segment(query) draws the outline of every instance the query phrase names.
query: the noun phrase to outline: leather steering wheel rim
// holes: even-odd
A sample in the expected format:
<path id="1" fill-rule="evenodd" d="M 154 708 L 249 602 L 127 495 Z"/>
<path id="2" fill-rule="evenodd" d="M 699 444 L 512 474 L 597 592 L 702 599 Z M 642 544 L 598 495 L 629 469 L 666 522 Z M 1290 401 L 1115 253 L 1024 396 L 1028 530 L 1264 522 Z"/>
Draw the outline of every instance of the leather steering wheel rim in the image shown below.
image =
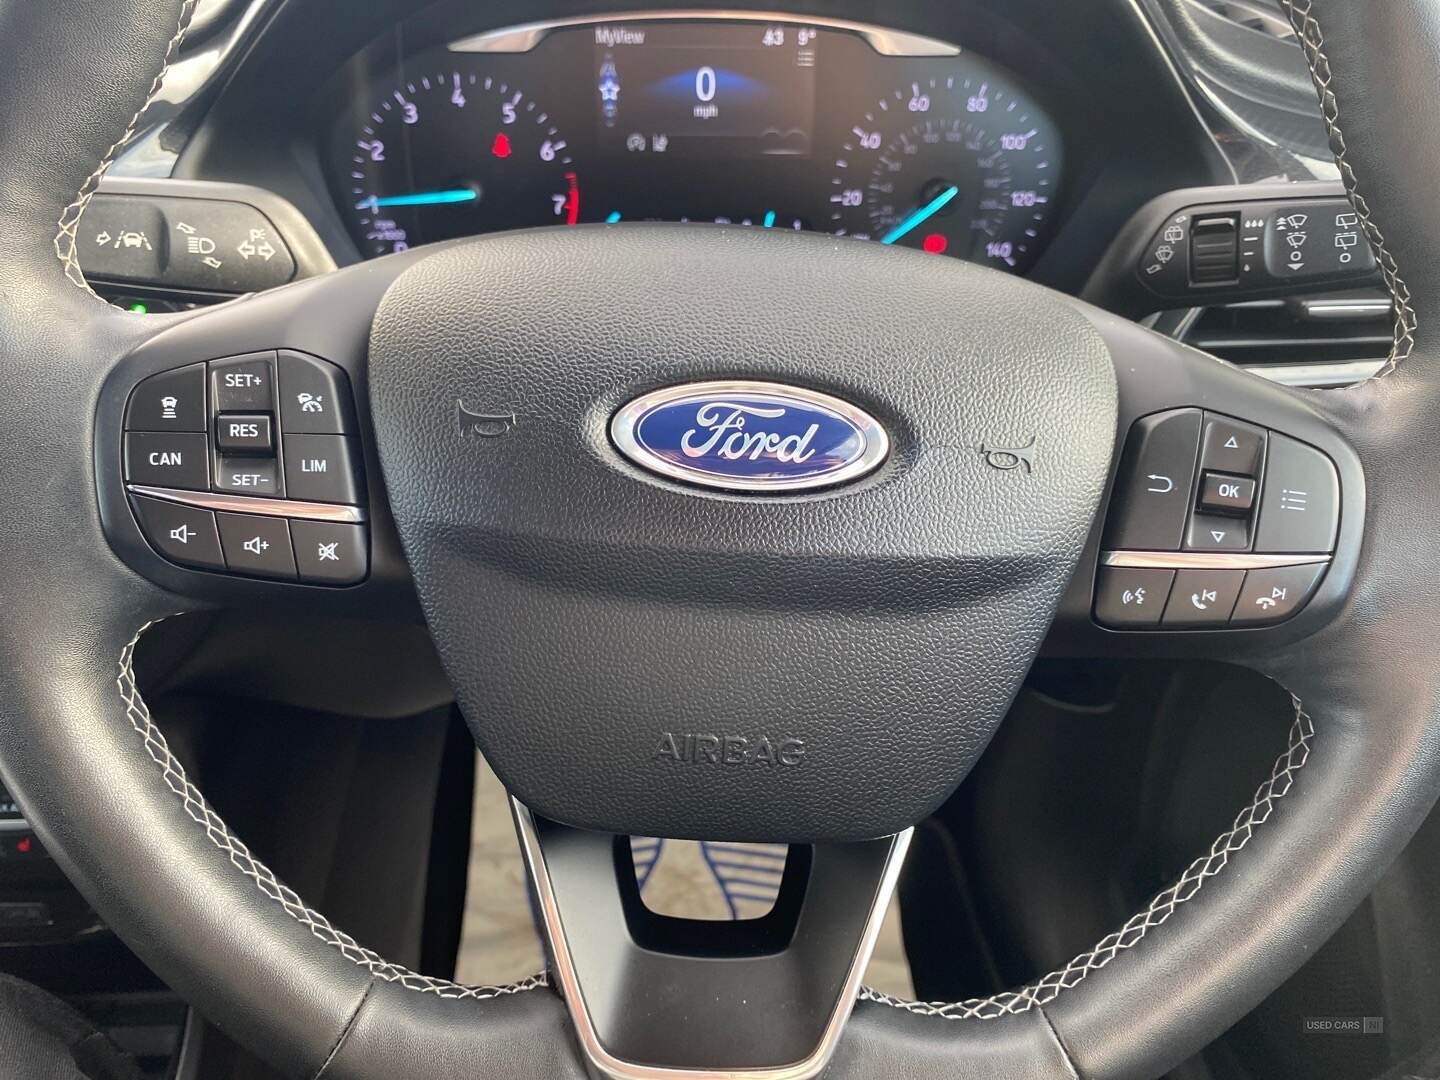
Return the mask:
<path id="1" fill-rule="evenodd" d="M 103 380 L 115 362 L 173 320 L 141 321 L 103 304 L 85 285 L 74 256 L 75 223 L 124 135 L 132 130 L 180 43 L 196 2 L 0 2 L 0 38 L 23 43 L 0 74 L 0 171 L 5 183 L 0 363 L 8 388 L 0 403 L 0 473 L 11 496 L 0 536 L 0 750 L 5 782 L 68 874 L 108 923 L 163 979 L 233 1036 L 291 1075 L 317 1077 L 584 1076 L 564 1006 L 541 976 L 512 986 L 464 987 L 393 966 L 329 924 L 254 859 L 184 774 L 135 689 L 130 661 L 138 629 L 179 609 L 177 598 L 130 571 L 109 548 L 96 504 L 94 420 Z M 1355 5 L 1333 0 L 1284 0 L 1312 70 L 1342 176 L 1396 301 L 1396 338 L 1383 377 L 1344 391 L 1300 395 L 1305 407 L 1351 443 L 1364 466 L 1368 510 L 1353 588 L 1339 615 L 1310 638 L 1250 658 L 1296 696 L 1290 746 L 1231 828 L 1140 913 L 1067 966 L 1007 995 L 971 1002 L 925 1005 L 863 994 L 827 1076 L 1153 1077 L 1205 1045 L 1291 974 L 1363 898 L 1430 809 L 1440 784 L 1436 654 L 1429 633 L 1440 613 L 1440 548 L 1430 527 L 1440 460 L 1440 359 L 1424 328 L 1440 301 L 1440 224 L 1415 182 L 1440 155 L 1440 135 L 1409 119 L 1429 114 L 1428 79 L 1440 66 L 1440 22 L 1427 4 Z"/>

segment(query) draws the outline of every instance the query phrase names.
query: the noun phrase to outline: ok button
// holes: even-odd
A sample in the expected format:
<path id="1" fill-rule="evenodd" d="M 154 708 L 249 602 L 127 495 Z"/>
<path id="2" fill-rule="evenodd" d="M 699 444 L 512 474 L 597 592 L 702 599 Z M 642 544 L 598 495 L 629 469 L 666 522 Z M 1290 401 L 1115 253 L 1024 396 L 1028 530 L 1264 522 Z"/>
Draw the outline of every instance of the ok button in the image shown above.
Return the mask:
<path id="1" fill-rule="evenodd" d="M 1248 513 L 1254 503 L 1256 484 L 1255 479 L 1207 472 L 1202 477 L 1199 505 L 1202 510 L 1215 513 L 1244 515 Z"/>

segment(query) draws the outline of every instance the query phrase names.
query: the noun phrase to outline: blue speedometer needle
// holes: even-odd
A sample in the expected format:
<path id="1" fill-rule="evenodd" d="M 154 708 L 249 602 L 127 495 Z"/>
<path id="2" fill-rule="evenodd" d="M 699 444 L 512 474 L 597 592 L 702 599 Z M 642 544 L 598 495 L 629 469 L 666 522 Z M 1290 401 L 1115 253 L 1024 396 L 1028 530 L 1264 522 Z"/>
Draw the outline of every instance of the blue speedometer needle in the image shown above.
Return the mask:
<path id="1" fill-rule="evenodd" d="M 959 194 L 958 186 L 951 185 L 923 206 L 917 209 L 899 223 L 881 239 L 881 243 L 887 245 L 895 243 L 934 215 Z"/>
<path id="2" fill-rule="evenodd" d="M 459 188 L 385 196 L 370 196 L 357 204 L 357 209 L 376 209 L 382 207 L 436 205 L 462 203 L 475 200 L 478 196 L 475 190 L 468 188 Z"/>

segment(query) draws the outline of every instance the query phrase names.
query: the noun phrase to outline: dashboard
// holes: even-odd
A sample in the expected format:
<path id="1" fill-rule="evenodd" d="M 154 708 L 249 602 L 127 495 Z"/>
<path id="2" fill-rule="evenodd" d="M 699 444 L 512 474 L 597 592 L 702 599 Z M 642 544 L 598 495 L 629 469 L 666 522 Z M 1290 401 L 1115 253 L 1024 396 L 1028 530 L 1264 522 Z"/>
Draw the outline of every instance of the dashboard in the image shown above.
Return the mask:
<path id="1" fill-rule="evenodd" d="M 821 232 L 852 240 L 908 247 L 1024 274 L 1046 247 L 1066 185 L 1061 126 L 1026 81 L 994 61 L 944 40 L 857 22 L 819 17 L 690 13 L 670 18 L 638 13 L 563 19 L 490 30 L 415 47 L 398 31 L 352 59 L 341 76 L 337 107 L 323 115 L 329 193 L 362 256 L 373 257 L 430 242 L 517 228 L 643 221 L 711 222 Z"/>

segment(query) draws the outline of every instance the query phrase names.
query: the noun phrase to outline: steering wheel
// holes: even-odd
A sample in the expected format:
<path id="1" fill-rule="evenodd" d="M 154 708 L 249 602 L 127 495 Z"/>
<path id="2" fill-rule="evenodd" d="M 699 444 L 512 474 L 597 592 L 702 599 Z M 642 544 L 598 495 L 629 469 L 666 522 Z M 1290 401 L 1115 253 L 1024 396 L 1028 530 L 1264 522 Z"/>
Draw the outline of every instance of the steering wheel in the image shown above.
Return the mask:
<path id="1" fill-rule="evenodd" d="M 1395 345 L 1380 377 L 1341 392 L 1284 390 L 1066 296 L 964 264 L 825 238 L 740 229 L 642 225 L 520 232 L 415 250 L 203 311 L 139 320 L 91 293 L 75 261 L 76 222 L 181 41 L 196 1 L 0 3 L 0 39 L 13 43 L 0 76 L 0 282 L 0 470 L 8 506 L 0 536 L 0 752 L 5 782 L 70 878 L 121 938 L 204 1015 L 290 1075 L 316 1077 L 740 1077 L 1153 1077 L 1204 1046 L 1298 968 L 1368 892 L 1440 792 L 1437 624 L 1440 364 L 1424 331 L 1440 302 L 1440 220 L 1423 185 L 1440 153 L 1430 108 L 1440 26 L 1430 4 L 1285 0 L 1311 66 L 1341 174 L 1396 305 Z M 1333 555 L 1307 612 L 1278 628 L 1165 636 L 1177 655 L 1215 657 L 1261 670 L 1295 696 L 1290 745 L 1229 830 L 1135 916 L 1066 966 L 1001 996 L 953 1003 L 906 1003 L 857 988 L 909 831 L 963 779 L 1004 714 L 1077 572 L 1087 590 L 1104 512 L 1132 420 L 1177 408 L 1212 410 L 1294 438 L 1332 462 L 1340 492 Z M 408 574 L 471 730 L 511 792 L 550 953 L 550 974 L 507 986 L 460 986 L 391 964 L 328 922 L 259 862 L 204 799 L 152 721 L 130 665 L 137 638 L 154 619 L 217 604 L 302 604 L 372 614 L 409 596 Z M 121 466 L 126 396 L 146 377 L 186 365 L 280 348 L 327 360 L 349 377 L 368 482 L 372 580 L 347 591 L 242 579 L 169 566 L 138 537 Z M 617 411 L 657 389 L 721 378 L 808 388 L 853 404 L 888 433 L 888 457 L 847 486 L 765 497 L 697 488 L 633 463 L 607 437 Z M 614 834 L 782 841 L 808 846 L 794 924 L 773 948 L 703 955 L 636 938 Z M 1090 644 L 1124 656 L 1135 635 L 1094 631 Z"/>

